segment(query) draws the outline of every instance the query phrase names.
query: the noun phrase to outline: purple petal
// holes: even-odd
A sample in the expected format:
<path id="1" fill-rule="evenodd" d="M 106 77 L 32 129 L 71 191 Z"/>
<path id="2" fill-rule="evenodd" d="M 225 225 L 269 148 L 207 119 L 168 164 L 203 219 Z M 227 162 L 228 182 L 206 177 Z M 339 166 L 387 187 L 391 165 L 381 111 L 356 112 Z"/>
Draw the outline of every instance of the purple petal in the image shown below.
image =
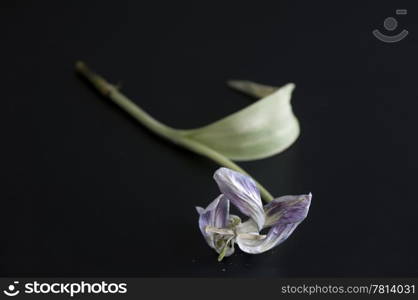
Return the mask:
<path id="1" fill-rule="evenodd" d="M 252 228 L 250 223 L 246 226 L 245 223 L 238 227 L 238 235 L 236 241 L 241 250 L 248 253 L 255 254 L 261 253 L 269 250 L 285 241 L 293 232 L 302 221 L 306 218 L 309 208 L 312 196 L 310 193 L 309 195 L 293 196 L 284 196 L 274 200 L 265 206 L 266 216 L 266 226 L 271 226 L 271 227 L 265 239 L 260 240 L 256 239 L 251 239 L 244 233 L 250 233 L 254 231 L 254 225 Z"/>
<path id="2" fill-rule="evenodd" d="M 206 209 L 200 207 L 196 207 L 196 209 L 199 214 L 199 227 L 203 235 L 211 247 L 215 248 L 214 244 L 213 233 L 206 233 L 206 226 L 212 226 L 218 228 L 225 228 L 229 220 L 229 201 L 226 197 L 221 194 L 215 200 L 210 203 Z"/>
<path id="3" fill-rule="evenodd" d="M 229 211 L 230 205 L 229 201 L 225 196 L 221 195 L 217 198 L 220 198 L 219 203 L 215 210 L 214 215 L 214 222 L 213 226 L 217 228 L 223 228 L 227 227 L 229 220 Z"/>
<path id="4" fill-rule="evenodd" d="M 244 238 L 238 235 L 236 241 L 241 250 L 247 253 L 253 254 L 257 254 L 262 253 L 269 250 L 285 241 L 293 232 L 300 223 L 301 222 L 293 223 L 282 223 L 279 221 L 275 226 L 271 227 L 265 239 L 259 240 Z"/>
<path id="5" fill-rule="evenodd" d="M 279 221 L 283 224 L 290 223 L 295 223 L 300 222 L 305 219 L 308 213 L 311 201 L 312 195 L 308 194 L 309 195 L 287 196 L 283 196 L 275 199 L 266 205 L 265 204 L 264 208 L 266 216 L 265 228 L 273 225 Z"/>
<path id="6" fill-rule="evenodd" d="M 200 207 L 196 207 L 196 211 L 197 211 L 199 215 L 203 213 L 204 212 L 204 208 Z"/>
<path id="7" fill-rule="evenodd" d="M 241 212 L 254 220 L 260 230 L 262 229 L 265 221 L 265 216 L 260 196 L 260 194 L 255 182 L 248 176 L 238 172 L 225 168 L 220 168 L 214 173 L 214 178 L 217 183 L 220 190 Z"/>

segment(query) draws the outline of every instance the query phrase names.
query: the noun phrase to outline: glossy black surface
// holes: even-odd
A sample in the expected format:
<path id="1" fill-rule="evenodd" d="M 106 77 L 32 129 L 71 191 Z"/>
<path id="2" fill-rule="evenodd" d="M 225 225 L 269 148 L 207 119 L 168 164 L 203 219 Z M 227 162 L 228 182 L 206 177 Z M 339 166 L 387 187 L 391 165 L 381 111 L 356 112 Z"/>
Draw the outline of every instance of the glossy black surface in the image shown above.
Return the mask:
<path id="1" fill-rule="evenodd" d="M 417 6 L 413 2 L 371 1 L 367 4 L 281 1 L 252 4 L 169 4 L 142 5 L 139 1 L 37 1 L 5 1 L 0 4 L 1 64 L 0 131 L 1 135 L 0 178 L 1 219 L 0 228 L 0 275 L 19 276 L 292 276 L 418 276 L 418 228 L 416 115 L 418 107 L 418 42 Z M 98 95 L 73 73 L 73 63 L 81 58 L 113 82 L 121 81 L 125 93 L 155 117 L 175 127 L 190 128 L 209 123 L 250 104 L 249 98 L 228 89 L 223 82 L 230 78 L 241 78 L 274 85 L 296 82 L 293 105 L 302 127 L 301 136 L 291 148 L 276 157 L 240 164 L 276 195 L 313 193 L 314 197 L 309 216 L 288 241 L 271 252 L 252 257 L 240 252 L 218 264 L 214 252 L 206 245 L 198 230 L 195 205 L 205 206 L 219 193 L 211 175 L 218 167 L 208 160 L 178 148 L 154 136 L 116 107 Z M 404 41 L 385 45 L 370 33 L 375 28 L 384 32 L 383 20 L 390 15 L 398 18 L 399 28 L 411 31 Z M 408 8 L 408 16 L 395 16 L 396 8 Z"/>

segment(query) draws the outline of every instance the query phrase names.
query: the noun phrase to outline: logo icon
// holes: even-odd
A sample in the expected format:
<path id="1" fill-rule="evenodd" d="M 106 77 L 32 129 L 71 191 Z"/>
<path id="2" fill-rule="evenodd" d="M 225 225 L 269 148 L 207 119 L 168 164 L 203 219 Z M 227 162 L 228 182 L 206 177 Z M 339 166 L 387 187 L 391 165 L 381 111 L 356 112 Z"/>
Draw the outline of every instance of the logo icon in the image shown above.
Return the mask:
<path id="1" fill-rule="evenodd" d="M 405 38 L 408 34 L 409 32 L 405 29 L 403 30 L 399 33 L 395 35 L 387 35 L 380 32 L 380 31 L 376 29 L 372 32 L 376 38 L 384 42 L 389 43 L 395 43 L 400 41 Z M 389 17 L 384 20 L 384 28 L 388 31 L 394 31 L 398 26 L 398 21 L 393 17 Z M 405 9 L 397 9 L 396 11 L 396 15 L 407 15 L 407 10 Z"/>
<path id="2" fill-rule="evenodd" d="M 16 287 L 19 283 L 19 281 L 14 281 L 12 285 L 11 283 L 8 287 L 8 289 L 3 291 L 5 295 L 13 297 L 14 296 L 18 295 L 20 292 Z"/>

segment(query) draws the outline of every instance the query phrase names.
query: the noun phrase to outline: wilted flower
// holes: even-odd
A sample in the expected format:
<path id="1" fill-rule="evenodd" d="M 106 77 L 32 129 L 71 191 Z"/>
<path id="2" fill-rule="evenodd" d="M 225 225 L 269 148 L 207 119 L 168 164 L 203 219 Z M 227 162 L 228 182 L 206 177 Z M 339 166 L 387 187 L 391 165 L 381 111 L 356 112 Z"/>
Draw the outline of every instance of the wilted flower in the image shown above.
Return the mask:
<path id="1" fill-rule="evenodd" d="M 234 251 L 234 245 L 236 242 L 242 251 L 253 254 L 261 253 L 269 250 L 286 240 L 296 228 L 307 216 L 312 196 L 313 195 L 283 196 L 275 199 L 263 207 L 258 189 L 255 182 L 247 175 L 225 168 L 220 168 L 215 172 L 214 177 L 222 194 L 218 197 L 204 209 L 200 207 L 196 207 L 199 217 L 199 227 L 209 246 L 219 253 L 218 260 L 222 260 L 224 256 L 230 256 Z M 250 219 L 242 223 L 240 217 L 229 214 L 230 202 L 238 208 L 240 212 L 249 217 Z M 269 228 L 267 234 L 260 234 L 261 230 Z"/>
<path id="2" fill-rule="evenodd" d="M 245 108 L 206 126 L 194 129 L 182 130 L 172 128 L 155 119 L 120 92 L 117 86 L 110 84 L 102 77 L 91 70 L 82 62 L 76 62 L 76 70 L 86 78 L 104 96 L 110 99 L 150 130 L 178 145 L 209 158 L 222 165 L 235 165 L 230 159 L 248 161 L 267 157 L 280 153 L 295 141 L 300 131 L 299 124 L 290 105 L 291 95 L 295 85 L 291 83 L 279 88 L 241 80 L 228 81 L 229 85 L 238 90 L 261 99 Z M 237 243 L 242 250 L 248 253 L 259 253 L 269 250 L 286 240 L 307 215 L 312 195 L 288 196 L 276 198 L 263 207 L 261 201 L 260 192 L 255 183 L 250 177 L 226 168 L 221 168 L 215 172 L 214 177 L 222 193 L 205 209 L 197 207 L 199 215 L 199 226 L 209 245 L 219 253 L 219 260 L 234 253 L 234 244 Z M 230 201 L 245 215 L 250 217 L 249 221 L 242 223 L 240 217 L 229 214 Z M 273 198 L 260 184 L 262 195 L 269 200 Z M 269 228 L 266 235 L 260 233 L 264 228 Z"/>

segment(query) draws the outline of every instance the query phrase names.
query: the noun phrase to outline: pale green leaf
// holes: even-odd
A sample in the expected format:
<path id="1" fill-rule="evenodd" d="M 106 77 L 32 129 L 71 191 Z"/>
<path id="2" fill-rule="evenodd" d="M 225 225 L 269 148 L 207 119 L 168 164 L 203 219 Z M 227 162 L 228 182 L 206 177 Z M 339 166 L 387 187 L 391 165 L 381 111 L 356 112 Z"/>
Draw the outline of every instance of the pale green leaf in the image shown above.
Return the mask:
<path id="1" fill-rule="evenodd" d="M 297 138 L 299 134 L 299 125 L 297 120 L 293 113 L 292 108 L 290 103 L 291 95 L 295 85 L 291 83 L 279 88 L 259 84 L 247 81 L 229 81 L 230 86 L 248 94 L 263 98 L 241 110 L 211 124 L 200 128 L 189 130 L 182 130 L 181 133 L 184 137 L 205 145 L 210 148 L 233 160 L 245 161 L 265 158 L 280 153 L 291 145 Z"/>

